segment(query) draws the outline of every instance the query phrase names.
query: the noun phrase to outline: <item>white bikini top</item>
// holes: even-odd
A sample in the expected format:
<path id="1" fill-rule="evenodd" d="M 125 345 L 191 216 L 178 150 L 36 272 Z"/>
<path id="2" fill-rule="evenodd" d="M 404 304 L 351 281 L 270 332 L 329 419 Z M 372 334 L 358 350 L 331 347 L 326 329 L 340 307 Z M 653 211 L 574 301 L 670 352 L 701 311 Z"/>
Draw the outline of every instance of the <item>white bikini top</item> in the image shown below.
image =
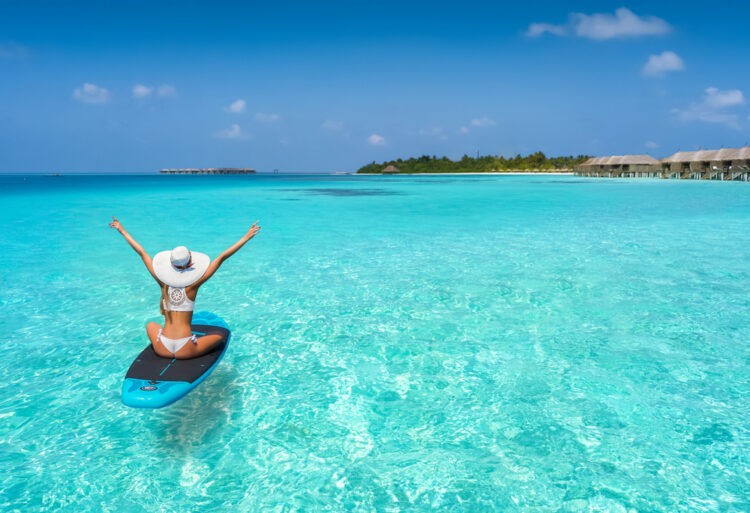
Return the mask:
<path id="1" fill-rule="evenodd" d="M 167 297 L 168 301 L 163 301 L 164 309 L 168 311 L 175 311 L 190 312 L 194 311 L 195 302 L 189 299 L 184 288 L 177 288 L 168 286 Z"/>

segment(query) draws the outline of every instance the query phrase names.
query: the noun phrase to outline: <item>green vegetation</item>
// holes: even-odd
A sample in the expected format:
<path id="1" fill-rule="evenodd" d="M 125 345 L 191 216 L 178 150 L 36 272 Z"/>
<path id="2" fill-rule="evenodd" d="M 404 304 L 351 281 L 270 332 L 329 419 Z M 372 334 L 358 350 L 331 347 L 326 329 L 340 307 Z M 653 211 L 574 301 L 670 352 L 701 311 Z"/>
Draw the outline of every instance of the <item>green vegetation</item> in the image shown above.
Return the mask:
<path id="1" fill-rule="evenodd" d="M 547 157 L 543 152 L 537 152 L 526 156 L 517 155 L 510 158 L 499 156 L 482 156 L 475 158 L 464 155 L 459 161 L 454 161 L 446 157 L 439 158 L 435 156 L 424 155 L 418 158 L 411 158 L 407 160 L 398 159 L 380 164 L 373 162 L 360 168 L 356 173 L 380 173 L 389 165 L 395 166 L 401 173 L 450 173 L 473 172 L 499 172 L 513 170 L 530 170 L 534 169 L 542 171 L 556 169 L 570 169 L 590 158 L 586 155 L 554 157 Z"/>

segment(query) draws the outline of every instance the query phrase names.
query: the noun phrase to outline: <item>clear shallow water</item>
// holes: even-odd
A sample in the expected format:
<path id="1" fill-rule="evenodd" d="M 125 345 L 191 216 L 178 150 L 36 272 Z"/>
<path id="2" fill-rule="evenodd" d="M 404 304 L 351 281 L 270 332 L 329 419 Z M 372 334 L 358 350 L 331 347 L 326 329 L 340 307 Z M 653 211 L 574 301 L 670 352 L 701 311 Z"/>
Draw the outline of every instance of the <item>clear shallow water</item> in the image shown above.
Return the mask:
<path id="1" fill-rule="evenodd" d="M 4 341 L 0 359 L 0 510 L 135 511 L 356 511 L 611 511 L 615 512 L 748 511 L 750 476 L 748 423 L 750 403 L 750 187 L 741 183 L 541 177 L 352 177 L 311 176 L 190 177 L 0 176 L 0 326 Z M 158 289 L 135 254 L 107 223 L 114 214 L 151 254 L 181 244 L 215 256 L 259 218 L 262 233 L 227 263 L 198 296 L 198 306 L 226 318 L 235 335 L 226 358 L 209 379 L 183 401 L 159 412 L 128 409 L 119 402 L 120 383 L 132 359 L 146 345 L 144 323 L 158 316 Z"/>

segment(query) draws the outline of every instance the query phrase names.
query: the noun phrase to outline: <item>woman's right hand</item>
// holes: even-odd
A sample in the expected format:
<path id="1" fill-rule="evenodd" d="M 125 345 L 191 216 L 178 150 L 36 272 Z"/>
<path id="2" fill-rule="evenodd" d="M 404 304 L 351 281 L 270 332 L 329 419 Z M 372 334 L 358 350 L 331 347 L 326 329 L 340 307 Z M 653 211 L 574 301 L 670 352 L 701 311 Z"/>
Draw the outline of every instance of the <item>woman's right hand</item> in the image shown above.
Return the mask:
<path id="1" fill-rule="evenodd" d="M 120 231 L 122 228 L 122 227 L 119 221 L 114 217 L 112 217 L 113 221 L 108 225 L 112 228 L 118 229 L 116 230 Z"/>
<path id="2" fill-rule="evenodd" d="M 258 221 L 256 221 L 251 227 L 247 233 L 245 237 L 246 237 L 248 241 L 251 239 L 259 232 L 260 228 L 258 225 Z"/>

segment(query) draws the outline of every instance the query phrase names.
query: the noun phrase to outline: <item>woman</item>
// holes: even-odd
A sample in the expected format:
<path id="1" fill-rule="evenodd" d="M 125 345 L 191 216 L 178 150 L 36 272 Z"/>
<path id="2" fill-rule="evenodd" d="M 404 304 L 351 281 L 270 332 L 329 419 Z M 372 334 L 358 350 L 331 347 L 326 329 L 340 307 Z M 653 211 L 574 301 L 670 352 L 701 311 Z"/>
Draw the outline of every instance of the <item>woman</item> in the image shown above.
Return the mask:
<path id="1" fill-rule="evenodd" d="M 220 334 L 209 334 L 199 337 L 192 334 L 191 323 L 197 293 L 200 286 L 210 279 L 223 263 L 260 231 L 257 221 L 242 238 L 223 252 L 213 261 L 205 254 L 190 251 L 184 246 L 177 247 L 171 251 L 161 251 L 152 259 L 149 255 L 122 226 L 115 217 L 109 226 L 117 229 L 134 250 L 139 254 L 147 268 L 162 289 L 160 309 L 165 318 L 164 327 L 155 322 L 149 322 L 146 327 L 149 338 L 156 353 L 162 357 L 183 359 L 194 358 L 209 352 L 224 340 Z"/>

